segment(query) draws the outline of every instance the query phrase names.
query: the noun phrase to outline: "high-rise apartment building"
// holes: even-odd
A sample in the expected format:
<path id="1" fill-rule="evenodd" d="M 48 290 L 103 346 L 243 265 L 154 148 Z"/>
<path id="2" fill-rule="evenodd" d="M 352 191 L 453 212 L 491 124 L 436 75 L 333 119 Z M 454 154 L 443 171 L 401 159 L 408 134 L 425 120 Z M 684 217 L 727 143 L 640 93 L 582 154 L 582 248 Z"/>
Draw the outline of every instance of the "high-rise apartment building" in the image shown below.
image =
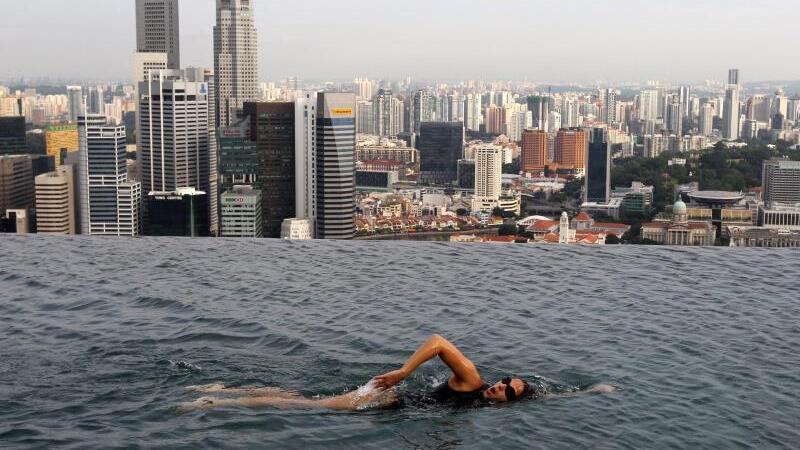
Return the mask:
<path id="1" fill-rule="evenodd" d="M 142 199 L 141 184 L 137 182 L 130 182 L 128 178 L 126 159 L 126 132 L 124 126 L 108 125 L 105 117 L 100 115 L 87 115 L 78 117 L 79 146 L 78 185 L 81 232 L 88 235 L 123 236 L 138 236 L 140 232 L 140 206 Z"/>
<path id="2" fill-rule="evenodd" d="M 659 101 L 660 95 L 658 90 L 645 90 L 640 92 L 638 99 L 638 118 L 643 121 L 654 121 L 661 116 L 659 109 Z"/>
<path id="3" fill-rule="evenodd" d="M 465 129 L 462 122 L 428 122 L 422 124 L 419 138 L 417 142 L 417 148 L 420 152 L 421 182 L 438 185 L 450 185 L 458 180 L 458 161 L 464 158 Z"/>
<path id="4" fill-rule="evenodd" d="M 0 155 L 0 217 L 5 217 L 6 210 L 23 210 L 30 211 L 34 205 L 34 181 L 32 167 L 31 157 L 27 155 Z"/>
<path id="5" fill-rule="evenodd" d="M 37 225 L 37 234 L 47 234 L 71 235 L 77 233 L 76 196 L 74 173 L 74 168 L 70 165 L 59 166 L 56 171 L 40 175 L 35 178 L 35 198 Z"/>
<path id="6" fill-rule="evenodd" d="M 411 116 L 412 120 L 411 129 L 414 133 L 420 133 L 420 128 L 422 123 L 432 121 L 431 112 L 431 93 L 427 90 L 419 90 L 413 95 Z"/>
<path id="7" fill-rule="evenodd" d="M 136 22 L 137 52 L 144 53 L 162 53 L 167 55 L 167 69 L 180 70 L 180 43 L 179 20 L 179 0 L 136 0 Z"/>
<path id="8" fill-rule="evenodd" d="M 259 165 L 255 188 L 261 191 L 264 236 L 268 238 L 280 238 L 281 223 L 286 219 L 296 217 L 295 189 L 296 139 L 295 131 L 296 119 L 296 104 L 292 102 L 253 103 L 246 102 L 243 111 L 250 121 L 250 140 L 255 142 Z"/>
<path id="9" fill-rule="evenodd" d="M 374 107 L 373 117 L 375 122 L 374 129 L 376 135 L 383 136 L 396 136 L 402 131 L 403 127 L 402 119 L 403 115 L 402 102 L 398 99 L 394 97 L 392 91 L 387 89 L 380 89 L 373 101 L 373 109 Z"/>
<path id="10" fill-rule="evenodd" d="M 57 168 L 61 165 L 61 161 L 67 152 L 71 152 L 78 151 L 79 147 L 78 129 L 76 124 L 65 124 L 63 125 L 53 125 L 48 127 L 45 134 L 46 144 L 46 153 L 54 158 L 56 167 Z"/>
<path id="11" fill-rule="evenodd" d="M 481 145 L 475 151 L 475 195 L 476 209 L 491 209 L 500 198 L 501 194 L 502 181 L 503 151 L 501 147 L 493 145 Z"/>
<path id="12" fill-rule="evenodd" d="M 562 129 L 556 134 L 555 143 L 555 162 L 559 165 L 576 169 L 579 174 L 584 172 L 585 166 L 587 146 L 587 132 L 581 129 Z"/>
<path id="13" fill-rule="evenodd" d="M 523 172 L 533 173 L 542 171 L 547 164 L 548 160 L 548 133 L 542 130 L 527 129 L 522 133 L 521 168 Z"/>
<path id="14" fill-rule="evenodd" d="M 204 82 L 187 81 L 182 72 L 169 70 L 153 74 L 151 80 L 139 83 L 138 96 L 139 131 L 137 135 L 138 150 L 137 154 L 141 175 L 142 187 L 145 192 L 172 192 L 182 188 L 193 188 L 206 194 L 203 198 L 208 201 L 209 219 L 209 234 L 215 235 L 218 228 L 218 210 L 216 178 L 216 153 L 209 118 L 209 84 Z"/>
<path id="15" fill-rule="evenodd" d="M 376 122 L 374 112 L 375 114 L 374 102 L 366 100 L 357 100 L 356 105 L 357 134 L 376 134 L 375 129 Z"/>
<path id="16" fill-rule="evenodd" d="M 617 91 L 613 89 L 601 89 L 599 92 L 601 107 L 601 120 L 607 124 L 613 124 L 618 121 L 617 114 Z"/>
<path id="17" fill-rule="evenodd" d="M 605 128 L 595 128 L 589 132 L 590 140 L 587 153 L 584 198 L 584 202 L 608 203 L 611 197 L 611 151 Z"/>
<path id="18" fill-rule="evenodd" d="M 681 104 L 676 100 L 671 101 L 667 106 L 666 127 L 669 132 L 678 136 L 682 136 L 683 118 L 683 114 Z"/>
<path id="19" fill-rule="evenodd" d="M 482 99 L 481 95 L 475 94 L 467 94 L 464 101 L 464 120 L 466 129 L 472 131 L 479 131 L 480 127 L 483 122 L 482 109 Z"/>
<path id="20" fill-rule="evenodd" d="M 215 90 L 217 111 L 216 118 L 216 126 L 227 126 L 237 121 L 237 117 L 245 101 L 254 101 L 258 99 L 258 73 L 257 36 L 252 7 L 253 0 L 216 0 L 216 24 L 214 28 L 214 69 L 216 84 Z"/>
<path id="21" fill-rule="evenodd" d="M 355 95 L 342 93 L 320 93 L 317 98 L 316 155 L 316 238 L 321 239 L 353 239 L 355 229 Z"/>
<path id="22" fill-rule="evenodd" d="M 700 110 L 698 126 L 699 134 L 702 136 L 711 136 L 713 132 L 713 128 L 714 108 L 709 102 L 701 106 Z"/>
<path id="23" fill-rule="evenodd" d="M 532 126 L 541 130 L 548 130 L 548 122 L 550 109 L 550 97 L 537 95 L 527 97 L 527 105 L 528 109 L 532 114 Z"/>
<path id="24" fill-rule="evenodd" d="M 10 117 L 0 117 L 0 155 L 23 154 L 27 154 L 26 131 L 25 117 L 21 116 L 14 116 Z"/>
<path id="25" fill-rule="evenodd" d="M 763 166 L 762 180 L 764 200 L 768 205 L 773 203 L 800 204 L 800 161 L 794 161 L 779 159 L 764 161 Z"/>

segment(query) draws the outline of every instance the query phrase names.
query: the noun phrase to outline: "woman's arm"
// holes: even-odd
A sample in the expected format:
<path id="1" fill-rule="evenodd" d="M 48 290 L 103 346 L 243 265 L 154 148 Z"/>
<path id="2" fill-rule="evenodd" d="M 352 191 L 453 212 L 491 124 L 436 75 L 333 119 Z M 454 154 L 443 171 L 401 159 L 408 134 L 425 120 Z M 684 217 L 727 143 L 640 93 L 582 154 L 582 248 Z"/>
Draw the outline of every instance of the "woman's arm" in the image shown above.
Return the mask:
<path id="1" fill-rule="evenodd" d="M 453 376 L 449 381 L 450 387 L 458 391 L 469 392 L 480 388 L 483 384 L 482 379 L 474 364 L 456 347 L 440 335 L 434 335 L 416 351 L 401 369 L 374 378 L 380 388 L 389 388 L 396 385 L 408 377 L 420 366 L 426 362 L 438 356 L 453 371 Z"/>

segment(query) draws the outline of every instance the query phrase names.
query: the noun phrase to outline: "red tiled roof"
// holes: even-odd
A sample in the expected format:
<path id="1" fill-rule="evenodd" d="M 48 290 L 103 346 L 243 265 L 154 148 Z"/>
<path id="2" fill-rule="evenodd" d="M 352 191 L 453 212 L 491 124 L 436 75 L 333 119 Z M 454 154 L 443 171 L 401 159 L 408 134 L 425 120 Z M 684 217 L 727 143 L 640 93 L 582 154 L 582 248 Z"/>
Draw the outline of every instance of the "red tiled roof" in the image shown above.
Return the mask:
<path id="1" fill-rule="evenodd" d="M 546 231 L 559 224 L 558 222 L 550 220 L 541 220 L 535 222 L 527 228 L 536 231 Z"/>
<path id="2" fill-rule="evenodd" d="M 554 233 L 548 233 L 548 234 L 544 236 L 544 241 L 550 243 L 558 243 L 560 240 L 559 235 L 558 235 Z"/>
<path id="3" fill-rule="evenodd" d="M 582 212 L 576 216 L 574 220 L 584 222 L 589 222 L 593 219 L 587 214 L 588 213 Z"/>

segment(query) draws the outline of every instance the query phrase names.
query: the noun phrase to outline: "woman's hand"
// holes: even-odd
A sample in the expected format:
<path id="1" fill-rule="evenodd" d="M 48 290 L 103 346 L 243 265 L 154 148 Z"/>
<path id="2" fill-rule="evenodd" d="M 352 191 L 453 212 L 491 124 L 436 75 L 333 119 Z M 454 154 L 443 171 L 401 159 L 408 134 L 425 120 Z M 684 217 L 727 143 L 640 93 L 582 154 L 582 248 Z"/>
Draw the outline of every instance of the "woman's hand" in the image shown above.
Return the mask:
<path id="1" fill-rule="evenodd" d="M 400 368 L 400 370 L 393 371 L 383 375 L 373 378 L 373 380 L 378 388 L 387 389 L 394 387 L 402 381 L 408 376 L 404 370 Z"/>

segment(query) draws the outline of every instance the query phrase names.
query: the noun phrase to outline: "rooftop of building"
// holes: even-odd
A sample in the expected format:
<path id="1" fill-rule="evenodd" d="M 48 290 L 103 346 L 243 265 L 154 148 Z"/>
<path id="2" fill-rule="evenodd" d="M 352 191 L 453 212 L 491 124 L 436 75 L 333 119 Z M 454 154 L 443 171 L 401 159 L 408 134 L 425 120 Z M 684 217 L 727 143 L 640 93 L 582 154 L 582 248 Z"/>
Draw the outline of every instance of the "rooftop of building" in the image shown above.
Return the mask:
<path id="1" fill-rule="evenodd" d="M 695 191 L 688 193 L 688 197 L 695 202 L 703 204 L 713 204 L 717 205 L 722 204 L 734 204 L 738 203 L 744 199 L 744 195 L 742 192 L 724 191 Z"/>

